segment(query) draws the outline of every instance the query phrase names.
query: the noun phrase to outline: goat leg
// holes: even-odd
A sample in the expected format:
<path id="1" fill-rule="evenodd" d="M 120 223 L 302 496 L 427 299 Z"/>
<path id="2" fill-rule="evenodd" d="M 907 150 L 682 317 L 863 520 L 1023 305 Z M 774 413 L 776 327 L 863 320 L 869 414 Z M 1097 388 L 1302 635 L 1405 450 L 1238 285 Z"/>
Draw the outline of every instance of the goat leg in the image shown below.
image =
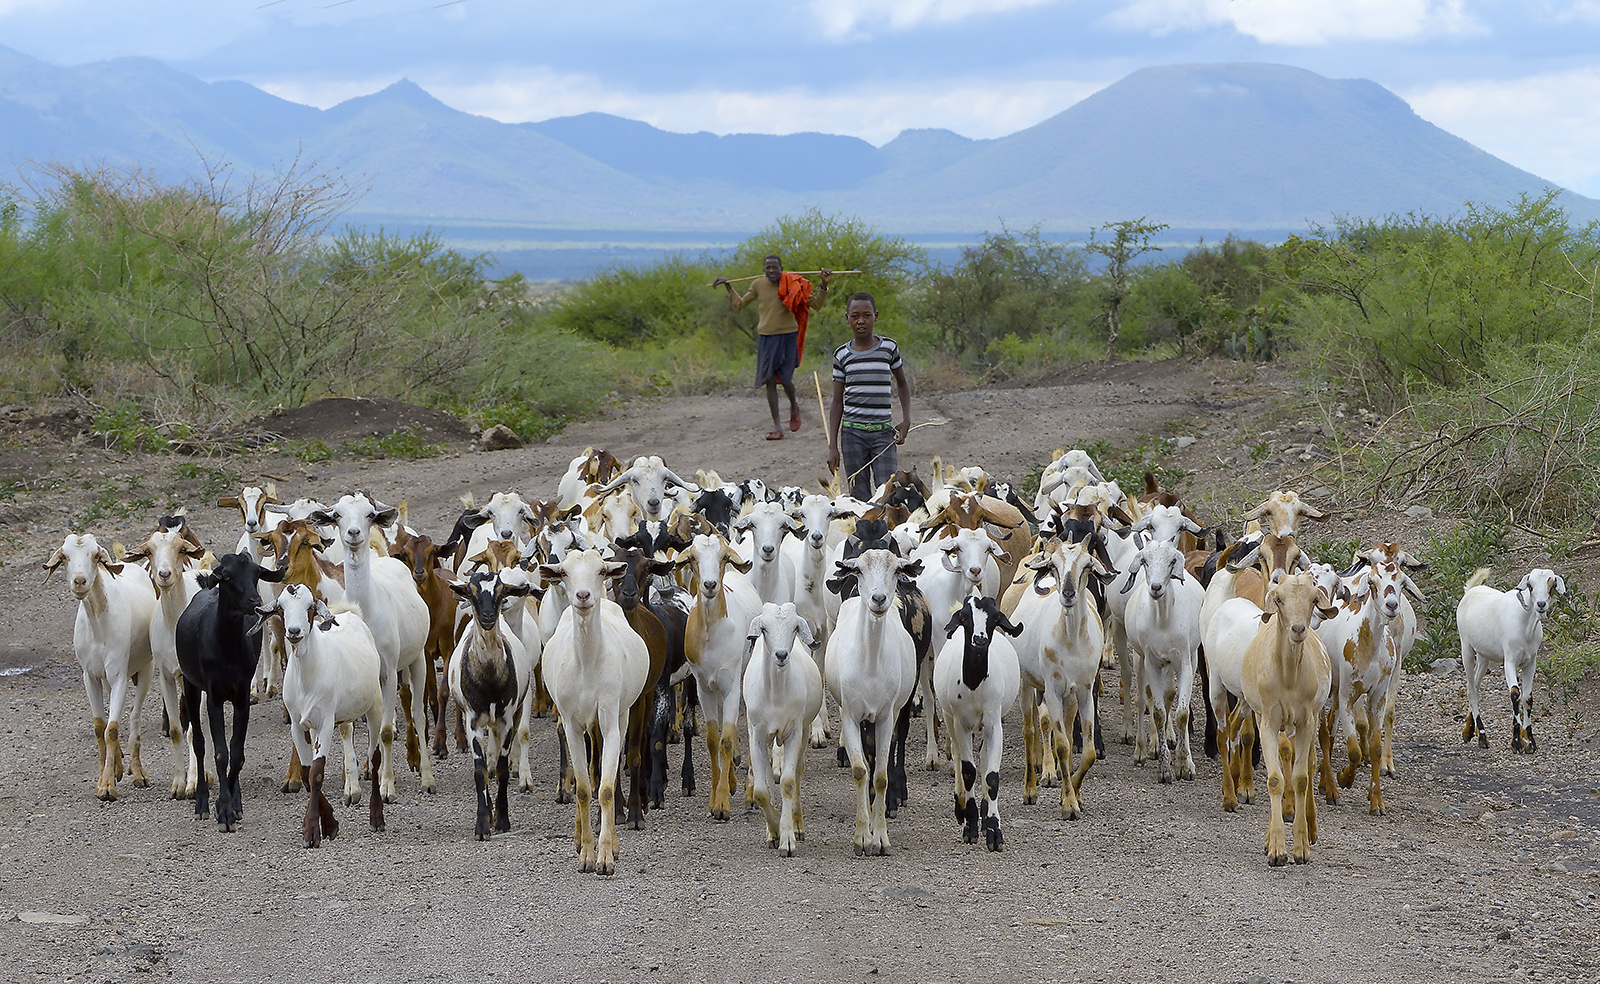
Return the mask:
<path id="1" fill-rule="evenodd" d="M 386 827 L 382 798 L 379 791 L 377 783 L 373 783 L 369 795 L 369 825 L 374 832 L 383 832 Z M 381 759 L 382 753 L 381 746 L 375 745 L 371 753 L 375 759 Z"/>
<path id="2" fill-rule="evenodd" d="M 319 768 L 325 760 L 321 758 L 314 760 L 311 770 L 310 786 L 302 823 L 302 840 L 306 848 L 320 848 L 322 838 L 321 815 L 317 799 L 320 775 Z"/>
<path id="3" fill-rule="evenodd" d="M 510 831 L 508 792 L 509 772 L 509 746 L 503 746 L 497 763 L 498 779 L 498 788 L 496 797 L 494 830 L 503 833 Z"/>
<path id="4" fill-rule="evenodd" d="M 485 841 L 491 838 L 489 814 L 490 804 L 487 787 L 487 770 L 486 753 L 480 738 L 476 733 L 472 739 L 472 750 L 474 758 L 474 777 L 476 796 L 476 813 L 475 836 L 477 840 Z"/>

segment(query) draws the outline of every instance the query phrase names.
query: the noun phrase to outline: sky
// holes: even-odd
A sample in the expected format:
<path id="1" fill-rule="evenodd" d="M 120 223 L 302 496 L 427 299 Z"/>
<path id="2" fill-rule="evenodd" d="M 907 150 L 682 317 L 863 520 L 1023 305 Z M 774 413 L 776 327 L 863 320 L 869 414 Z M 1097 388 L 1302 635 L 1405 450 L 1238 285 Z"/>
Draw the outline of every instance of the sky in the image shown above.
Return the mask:
<path id="1" fill-rule="evenodd" d="M 514 123 L 599 110 L 679 131 L 788 133 L 809 130 L 857 135 L 880 145 L 907 127 L 945 127 L 974 138 L 999 136 L 1033 125 L 1140 67 L 1174 63 L 1251 61 L 1292 64 L 1333 78 L 1372 78 L 1407 100 L 1420 116 L 1511 163 L 1588 195 L 1600 197 L 1600 0 L 802 0 L 749 4 L 717 0 L 590 0 L 580 3 L 539 0 L 275 0 L 197 3 L 192 0 L 0 0 L 0 44 L 54 64 L 72 65 L 126 56 L 152 57 L 208 80 L 240 79 L 287 98 L 324 107 L 408 77 L 454 108 Z"/>

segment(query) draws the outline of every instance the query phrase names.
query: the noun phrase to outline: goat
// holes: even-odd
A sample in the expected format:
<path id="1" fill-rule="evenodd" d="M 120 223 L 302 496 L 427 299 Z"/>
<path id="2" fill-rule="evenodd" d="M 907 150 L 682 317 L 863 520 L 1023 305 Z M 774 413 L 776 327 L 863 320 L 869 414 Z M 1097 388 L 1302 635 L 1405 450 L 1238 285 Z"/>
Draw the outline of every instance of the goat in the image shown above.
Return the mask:
<path id="1" fill-rule="evenodd" d="M 558 507 L 564 510 L 576 504 L 588 486 L 596 483 L 605 484 L 622 470 L 622 463 L 611 451 L 585 447 L 583 454 L 572 459 L 567 470 L 558 484 Z"/>
<path id="2" fill-rule="evenodd" d="M 1263 610 L 1249 598 L 1232 598 L 1221 604 L 1214 613 L 1202 637 L 1210 671 L 1207 680 L 1207 703 L 1212 708 L 1221 773 L 1223 810 L 1235 812 L 1240 802 L 1254 803 L 1254 760 L 1257 732 L 1255 713 L 1244 703 L 1242 673 L 1244 654 L 1262 627 Z"/>
<path id="3" fill-rule="evenodd" d="M 476 572 L 465 582 L 451 582 L 450 589 L 470 606 L 469 623 L 452 651 L 448 669 L 449 690 L 466 716 L 473 754 L 476 801 L 475 838 L 488 841 L 493 831 L 510 831 L 508 807 L 509 752 L 532 674 L 531 656 L 516 633 L 502 630 L 501 611 L 507 600 L 525 598 L 531 589 L 527 581 L 509 582 L 498 573 Z M 492 804 L 488 785 L 492 773 L 499 786 Z"/>
<path id="4" fill-rule="evenodd" d="M 1319 522 L 1328 520 L 1327 514 L 1299 497 L 1296 492 L 1287 490 L 1276 490 L 1264 501 L 1243 515 L 1243 521 L 1266 520 L 1264 527 L 1266 532 L 1280 536 L 1289 536 L 1295 533 L 1301 519 L 1307 519 Z"/>
<path id="5" fill-rule="evenodd" d="M 1094 722 L 1096 697 L 1093 689 L 1099 675 L 1105 635 L 1100 615 L 1092 603 L 1090 583 L 1116 576 L 1098 565 L 1086 543 L 1058 543 L 1026 562 L 1033 585 L 1018 601 L 1010 616 L 1024 628 L 1015 645 L 1023 680 L 1030 690 L 1023 703 L 1025 765 L 1023 803 L 1037 803 L 1042 759 L 1047 756 L 1054 762 L 1061 789 L 1061 818 L 1076 819 L 1082 812 L 1080 785 L 1100 752 L 1092 740 L 1084 742 L 1081 761 L 1073 769 L 1071 734 L 1075 721 Z M 1047 751 L 1039 749 L 1039 697 L 1042 692 L 1050 723 Z"/>
<path id="6" fill-rule="evenodd" d="M 275 616 L 281 620 L 289 655 L 283 683 L 283 700 L 290 719 L 290 731 L 299 759 L 307 764 L 309 797 L 302 825 L 302 837 L 307 848 L 319 847 L 324 836 L 337 837 L 338 822 L 323 790 L 326 758 L 335 730 L 363 717 L 367 720 L 372 761 L 376 767 L 383 753 L 376 740 L 382 715 L 381 662 L 372 633 L 356 609 L 335 612 L 310 589 L 297 583 L 285 586 L 273 607 L 256 610 L 262 620 Z M 369 825 L 373 831 L 385 830 L 385 818 L 377 781 L 373 782 L 369 802 Z M 346 802 L 358 802 L 360 790 L 352 755 L 346 754 L 344 782 Z"/>
<path id="7" fill-rule="evenodd" d="M 1347 739 L 1348 763 L 1339 773 L 1337 786 L 1350 787 L 1358 766 L 1365 760 L 1372 767 L 1369 783 L 1369 813 L 1381 816 L 1385 811 L 1379 780 L 1382 722 L 1389 690 L 1395 681 L 1395 645 L 1390 630 L 1399 611 L 1398 569 L 1392 565 L 1361 570 L 1346 587 L 1342 582 L 1329 591 L 1322 570 L 1312 569 L 1320 590 L 1335 600 L 1340 592 L 1348 597 L 1334 618 L 1322 620 L 1315 628 L 1334 667 L 1331 707 L 1321 727 L 1322 756 L 1319 772 L 1326 802 L 1337 803 L 1339 798 L 1331 767 L 1332 749 L 1336 729 L 1342 729 Z M 1355 705 L 1365 697 L 1366 710 L 1358 717 Z"/>
<path id="8" fill-rule="evenodd" d="M 659 770 L 664 784 L 664 768 L 657 767 L 657 715 L 665 716 L 666 709 L 657 692 L 662 684 L 670 646 L 667 627 L 653 608 L 641 602 L 648 592 L 650 576 L 671 572 L 674 564 L 665 560 L 650 560 L 639 546 L 614 547 L 610 562 L 623 564 L 624 569 L 616 584 L 616 599 L 629 625 L 645 643 L 649 661 L 645 682 L 629 713 L 625 747 L 626 763 L 631 782 L 627 796 L 628 827 L 641 830 L 643 813 L 650 807 L 650 783 Z M 666 719 L 659 722 L 663 737 L 659 749 L 664 756 Z M 682 636 L 680 632 L 678 648 L 681 654 Z"/>
<path id="9" fill-rule="evenodd" d="M 599 491 L 605 493 L 624 485 L 628 486 L 644 518 L 648 520 L 660 520 L 666 518 L 670 507 L 669 488 L 678 486 L 691 494 L 698 494 L 700 489 L 685 482 L 668 469 L 660 456 L 638 456 L 630 467 L 606 483 Z"/>
<path id="10" fill-rule="evenodd" d="M 491 539 L 508 540 L 515 542 L 520 549 L 532 534 L 536 518 L 534 511 L 527 501 L 518 493 L 495 492 L 487 504 L 478 509 L 478 514 L 483 521 L 477 524 L 465 541 L 464 556 L 469 557 L 480 553 Z M 462 569 L 458 562 L 457 571 Z"/>
<path id="11" fill-rule="evenodd" d="M 752 544 L 750 582 L 763 602 L 782 603 L 792 601 L 795 575 L 792 561 L 781 551 L 784 535 L 803 531 L 803 525 L 789 515 L 785 507 L 779 502 L 758 503 L 751 512 L 733 523 L 733 531 L 750 533 Z"/>
<path id="12" fill-rule="evenodd" d="M 685 678 L 673 683 L 679 672 L 687 673 L 685 650 L 687 623 L 692 597 L 661 573 L 663 563 L 668 573 L 676 567 L 666 554 L 691 545 L 693 537 L 684 540 L 669 532 L 664 523 L 649 524 L 641 520 L 635 533 L 614 542 L 617 549 L 637 548 L 646 565 L 624 577 L 618 588 L 618 602 L 627 610 L 632 604 L 642 604 L 656 617 L 665 632 L 666 650 L 664 665 L 655 684 L 654 703 L 650 718 L 651 768 L 647 792 L 649 805 L 653 810 L 664 805 L 667 762 L 666 747 L 679 720 L 680 707 L 691 724 L 684 731 L 692 732 L 693 713 L 698 707 L 694 680 Z M 680 774 L 682 796 L 694 794 L 693 746 L 684 740 L 684 756 Z"/>
<path id="13" fill-rule="evenodd" d="M 998 800 L 1003 739 L 1002 718 L 1016 701 L 1020 686 L 1020 670 L 1016 650 L 1004 636 L 1018 637 L 1024 627 L 1011 622 L 998 608 L 992 597 L 968 597 L 944 627 L 947 639 L 933 663 L 933 689 L 960 761 L 956 774 L 955 815 L 967 843 L 975 843 L 981 833 L 988 851 L 1001 851 L 1004 841 L 999 819 Z M 979 775 L 974 756 L 974 735 L 981 732 L 984 756 L 983 781 L 983 807 L 980 815 L 974 788 Z"/>
<path id="14" fill-rule="evenodd" d="M 858 854 L 882 855 L 888 853 L 887 805 L 889 756 L 874 755 L 870 792 L 868 781 L 869 762 L 863 749 L 862 726 L 872 723 L 875 735 L 900 715 L 916 684 L 917 666 L 915 643 L 900 619 L 891 616 L 900 576 L 914 579 L 921 572 L 922 562 L 897 557 L 886 549 L 865 550 L 859 557 L 838 561 L 839 579 L 856 582 L 857 596 L 844 600 L 825 662 L 827 687 L 840 707 L 842 737 L 859 793 L 854 846 Z"/>
<path id="15" fill-rule="evenodd" d="M 69 534 L 44 565 L 47 581 L 64 562 L 67 566 L 70 589 L 78 602 L 72 645 L 81 670 L 99 752 L 99 770 L 94 794 L 101 800 L 114 800 L 124 771 L 119 731 L 130 685 L 133 689 L 131 778 L 135 787 L 149 785 L 140 758 L 139 722 L 152 668 L 150 628 L 157 600 L 149 576 L 141 571 L 128 572 L 92 534 Z M 109 689 L 109 707 L 101 717 Z"/>
<path id="16" fill-rule="evenodd" d="M 124 556 L 126 562 L 145 561 L 158 602 L 148 623 L 153 670 L 162 695 L 173 756 L 173 778 L 169 793 L 173 799 L 193 798 L 196 762 L 189 730 L 195 723 L 182 721 L 179 688 L 181 673 L 177 661 L 174 635 L 177 622 L 187 604 L 199 590 L 197 572 L 184 570 L 189 564 L 199 562 L 206 553 L 204 547 L 184 537 L 179 519 L 180 528 L 161 525 L 147 537 L 145 542 Z"/>
<path id="17" fill-rule="evenodd" d="M 743 677 L 745 644 L 750 623 L 761 610 L 762 601 L 745 576 L 752 563 L 740 560 L 726 541 L 716 534 L 700 534 L 680 556 L 677 564 L 691 568 L 693 589 L 696 596 L 688 616 L 685 639 L 685 655 L 696 682 L 704 717 L 704 730 L 712 778 L 709 809 L 714 820 L 728 820 L 731 816 L 731 796 L 735 781 L 734 772 L 740 692 Z"/>
<path id="18" fill-rule="evenodd" d="M 593 733 L 598 754 L 600 831 L 597 843 L 591 824 L 592 777 L 588 761 L 576 771 L 576 838 L 582 871 L 614 874 L 618 843 L 615 819 L 615 795 L 617 772 L 630 709 L 644 688 L 651 658 L 644 642 L 629 626 L 619 605 L 605 597 L 605 581 L 623 575 L 624 565 L 605 562 L 596 549 L 570 553 L 559 564 L 539 566 L 539 575 L 548 581 L 565 583 L 571 601 L 542 655 L 546 682 L 560 717 L 565 739 L 574 756 L 580 755 Z"/>
<path id="19" fill-rule="evenodd" d="M 1408 576 L 1401 580 L 1400 609 L 1390 633 L 1396 648 L 1395 684 L 1389 688 L 1383 719 L 1380 775 L 1391 776 L 1395 774 L 1392 741 L 1399 681 L 1403 679 L 1405 662 L 1416 640 L 1418 623 L 1412 600 L 1422 601 L 1422 595 Z M 1354 573 L 1360 564 L 1395 564 L 1406 571 L 1427 570 L 1427 565 L 1414 557 L 1397 543 L 1381 542 L 1368 550 L 1357 554 L 1355 558 L 1357 564 L 1343 573 L 1347 576 Z"/>
<path id="20" fill-rule="evenodd" d="M 256 534 L 275 528 L 280 521 L 292 517 L 285 511 L 269 510 L 269 506 L 282 504 L 272 483 L 268 483 L 266 487 L 244 486 L 238 495 L 217 498 L 216 505 L 221 508 L 233 508 L 239 511 L 244 530 L 236 548 L 237 552 L 248 554 L 254 562 L 260 564 L 264 561 L 261 543 L 254 538 Z M 274 622 L 263 637 L 265 645 L 259 667 L 259 678 L 252 682 L 252 694 L 258 698 L 271 698 L 278 693 L 284 655 L 279 626 Z M 270 606 L 275 598 L 275 590 L 265 581 L 258 588 L 261 604 Z"/>
<path id="21" fill-rule="evenodd" d="M 935 625 L 943 625 L 963 604 L 964 599 L 973 592 L 993 598 L 1001 582 L 996 560 L 1005 561 L 1009 558 L 984 529 L 960 529 L 926 545 L 920 553 L 912 555 L 924 561 L 924 570 L 916 582 L 926 599 Z M 926 736 L 925 766 L 931 770 L 937 768 L 940 763 L 936 703 L 932 701 L 932 661 L 924 661 L 919 668 L 918 690 L 930 701 L 924 717 Z M 940 555 L 937 566 L 927 562 L 935 552 Z"/>
<path id="22" fill-rule="evenodd" d="M 201 573 L 197 579 L 200 589 L 180 616 L 175 631 L 175 650 L 184 680 L 181 720 L 194 722 L 193 739 L 197 759 L 204 761 L 204 732 L 199 725 L 199 701 L 204 693 L 215 751 L 218 786 L 215 820 L 231 833 L 242 815 L 242 791 L 239 780 L 251 701 L 250 689 L 260 657 L 260 628 L 254 628 L 260 582 L 278 583 L 284 572 L 262 568 L 245 553 L 225 554 L 211 571 Z M 197 778 L 194 800 L 197 817 L 210 813 L 208 778 L 202 769 Z M 234 714 L 231 746 L 226 740 L 223 704 L 232 702 Z"/>
<path id="23" fill-rule="evenodd" d="M 1310 844 L 1317 840 L 1315 798 L 1311 793 L 1311 773 L 1314 763 L 1317 722 L 1330 690 L 1333 671 L 1322 643 L 1310 626 L 1314 611 L 1330 618 L 1334 613 L 1310 574 L 1278 575 L 1266 592 L 1261 625 L 1242 656 L 1241 680 L 1244 699 L 1258 717 L 1271 806 L 1266 844 L 1269 865 L 1285 865 L 1292 857 L 1285 839 L 1283 799 L 1285 791 L 1284 757 L 1289 759 L 1292 771 L 1294 810 L 1293 862 L 1304 863 L 1310 861 Z"/>
<path id="24" fill-rule="evenodd" d="M 345 598 L 361 608 L 383 659 L 382 674 L 385 708 L 379 736 L 384 746 L 381 767 L 381 794 L 386 803 L 395 800 L 392 746 L 395 727 L 395 703 L 399 685 L 404 682 L 418 699 L 411 701 L 410 726 L 418 736 L 425 733 L 424 695 L 428 668 L 425 650 L 430 622 L 428 608 L 418 592 L 409 569 L 400 561 L 384 555 L 375 556 L 370 540 L 373 526 L 384 527 L 395 521 L 397 510 L 378 503 L 359 492 L 344 496 L 330 509 L 316 511 L 310 518 L 319 525 L 334 526 L 345 548 Z M 436 792 L 430 756 L 418 755 L 422 791 Z"/>
<path id="25" fill-rule="evenodd" d="M 1553 601 L 1552 595 L 1566 595 L 1565 579 L 1551 570 L 1537 567 L 1524 576 L 1513 591 L 1500 591 L 1486 585 L 1491 569 L 1482 567 L 1467 581 L 1456 615 L 1468 699 L 1467 722 L 1463 731 L 1463 742 L 1476 736 L 1480 747 L 1489 747 L 1479 707 L 1479 688 L 1489 658 L 1502 659 L 1512 706 L 1512 751 L 1531 754 L 1538 748 L 1532 731 L 1532 697 L 1537 653 L 1543 638 L 1543 622 Z"/>
<path id="26" fill-rule="evenodd" d="M 1170 784 L 1175 775 L 1171 753 L 1177 748 L 1176 778 L 1191 781 L 1195 774 L 1189 735 L 1190 700 L 1200 644 L 1199 612 L 1204 600 L 1204 591 L 1185 569 L 1183 554 L 1171 541 L 1154 539 L 1141 550 L 1129 568 L 1121 593 L 1132 593 L 1124 616 L 1129 649 L 1140 657 L 1140 699 L 1150 705 L 1156 730 L 1159 781 Z M 1134 762 L 1144 761 L 1143 708 Z M 1144 591 L 1133 591 L 1137 584 L 1143 584 Z"/>
<path id="27" fill-rule="evenodd" d="M 793 539 L 784 541 L 783 549 L 794 570 L 793 600 L 798 614 L 808 622 L 814 641 L 811 651 L 818 664 L 819 676 L 823 669 L 827 642 L 837 615 L 839 598 L 825 589 L 831 560 L 842 553 L 842 539 L 836 544 L 828 543 L 833 521 L 855 516 L 851 510 L 837 506 L 825 495 L 806 496 L 792 517 L 802 526 Z M 825 706 L 812 720 L 808 737 L 811 747 L 824 747 L 829 739 L 828 717 Z"/>
<path id="28" fill-rule="evenodd" d="M 749 625 L 741 690 L 745 701 L 751 770 L 755 799 L 766 817 L 767 843 L 785 857 L 795 854 L 797 840 L 804 837 L 799 791 L 807 733 L 823 704 L 822 674 L 810 652 L 817 644 L 807 620 L 800 617 L 793 603 L 779 605 L 767 602 Z M 781 809 L 773 803 L 772 748 L 775 741 L 781 750 Z M 790 657 L 798 643 L 807 649 L 797 660 Z"/>
<path id="29" fill-rule="evenodd" d="M 432 694 L 435 725 L 431 751 L 435 758 L 444 759 L 448 754 L 446 699 L 448 692 L 448 683 L 433 682 L 435 673 L 446 674 L 450 656 L 454 648 L 459 599 L 451 591 L 452 578 L 441 562 L 453 556 L 460 541 L 451 540 L 437 545 L 426 535 L 411 536 L 391 549 L 390 555 L 405 564 L 429 613 L 429 626 L 424 649 L 430 680 L 428 692 Z M 462 751 L 467 746 L 458 708 L 457 748 Z"/>

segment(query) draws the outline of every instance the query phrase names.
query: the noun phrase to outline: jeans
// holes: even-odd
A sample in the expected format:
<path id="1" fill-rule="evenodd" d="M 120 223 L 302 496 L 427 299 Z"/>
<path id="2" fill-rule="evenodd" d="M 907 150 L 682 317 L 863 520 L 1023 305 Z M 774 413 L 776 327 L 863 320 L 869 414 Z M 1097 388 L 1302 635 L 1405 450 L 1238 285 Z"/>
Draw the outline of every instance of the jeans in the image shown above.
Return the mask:
<path id="1" fill-rule="evenodd" d="M 839 441 L 844 490 L 859 500 L 868 501 L 877 487 L 887 481 L 898 468 L 896 430 L 892 428 L 868 431 L 841 425 L 839 435 Z"/>

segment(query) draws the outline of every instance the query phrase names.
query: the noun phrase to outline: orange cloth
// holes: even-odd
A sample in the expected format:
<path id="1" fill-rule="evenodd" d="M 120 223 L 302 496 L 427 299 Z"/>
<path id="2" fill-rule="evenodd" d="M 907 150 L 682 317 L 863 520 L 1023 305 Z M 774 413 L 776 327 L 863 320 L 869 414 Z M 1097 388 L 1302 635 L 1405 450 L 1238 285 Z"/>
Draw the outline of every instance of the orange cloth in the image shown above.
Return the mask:
<path id="1" fill-rule="evenodd" d="M 810 307 L 813 294 L 812 284 L 809 280 L 797 274 L 786 272 L 781 275 L 778 287 L 778 295 L 783 304 L 794 316 L 798 325 L 796 366 L 802 361 Z"/>

